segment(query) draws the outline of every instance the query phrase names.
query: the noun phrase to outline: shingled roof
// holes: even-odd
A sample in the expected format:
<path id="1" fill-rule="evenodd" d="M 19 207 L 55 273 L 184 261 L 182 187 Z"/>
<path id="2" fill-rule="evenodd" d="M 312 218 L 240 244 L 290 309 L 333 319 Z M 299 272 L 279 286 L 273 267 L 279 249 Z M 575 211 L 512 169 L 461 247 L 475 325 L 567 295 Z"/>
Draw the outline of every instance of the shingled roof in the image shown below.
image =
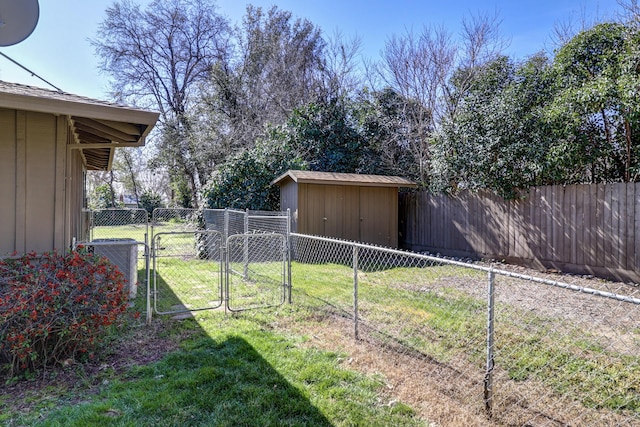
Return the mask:
<path id="1" fill-rule="evenodd" d="M 144 145 L 144 140 L 158 120 L 158 113 L 76 95 L 37 87 L 0 81 L 0 108 L 5 108 L 54 114 L 68 116 L 75 142 L 70 148 L 80 149 L 84 157 L 88 170 L 110 170 L 115 148 L 138 146 Z"/>
<path id="2" fill-rule="evenodd" d="M 394 176 L 373 175 L 349 173 L 320 172 L 314 171 L 289 170 L 271 182 L 272 186 L 274 184 L 280 185 L 283 180 L 290 179 L 297 183 L 329 184 L 338 185 L 375 186 L 380 187 L 417 187 L 417 184 L 405 178 Z"/>

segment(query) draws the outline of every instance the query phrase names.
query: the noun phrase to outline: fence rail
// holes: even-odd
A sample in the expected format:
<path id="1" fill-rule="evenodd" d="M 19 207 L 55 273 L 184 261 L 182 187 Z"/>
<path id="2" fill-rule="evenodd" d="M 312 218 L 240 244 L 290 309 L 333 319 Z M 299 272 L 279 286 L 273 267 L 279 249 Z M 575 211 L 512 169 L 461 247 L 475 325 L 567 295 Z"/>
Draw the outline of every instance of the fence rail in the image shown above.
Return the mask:
<path id="1" fill-rule="evenodd" d="M 418 251 L 426 250 L 452 255 L 466 255 L 502 259 L 525 264 L 535 268 L 544 268 L 582 274 L 589 274 L 620 280 L 640 281 L 640 183 L 551 186 L 531 188 L 522 200 L 507 201 L 488 192 L 462 192 L 456 196 L 435 195 L 424 192 L 401 195 L 400 202 L 402 235 L 405 247 Z"/>
<path id="2" fill-rule="evenodd" d="M 354 337 L 386 349 L 392 348 L 395 355 L 423 375 L 424 387 L 439 389 L 448 396 L 454 396 L 460 404 L 482 411 L 499 423 L 510 425 L 640 425 L 640 395 L 636 387 L 640 382 L 640 295 L 636 288 L 622 284 L 615 290 L 556 281 L 473 264 L 319 237 L 292 234 L 294 292 L 296 304 L 307 304 L 316 311 L 323 310 L 334 320 L 323 320 L 322 325 L 330 325 L 349 318 Z M 330 286 L 323 281 L 325 277 L 332 277 Z"/>

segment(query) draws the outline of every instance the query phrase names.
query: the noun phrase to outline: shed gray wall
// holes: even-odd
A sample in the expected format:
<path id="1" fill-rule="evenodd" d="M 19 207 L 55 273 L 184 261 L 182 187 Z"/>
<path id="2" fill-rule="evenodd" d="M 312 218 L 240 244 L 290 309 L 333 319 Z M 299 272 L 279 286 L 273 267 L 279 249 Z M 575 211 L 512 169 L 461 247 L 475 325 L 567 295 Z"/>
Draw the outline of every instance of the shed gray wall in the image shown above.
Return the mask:
<path id="1" fill-rule="evenodd" d="M 280 210 L 285 212 L 288 208 L 291 213 L 291 232 L 298 232 L 298 184 L 290 178 L 288 178 L 280 185 Z"/>

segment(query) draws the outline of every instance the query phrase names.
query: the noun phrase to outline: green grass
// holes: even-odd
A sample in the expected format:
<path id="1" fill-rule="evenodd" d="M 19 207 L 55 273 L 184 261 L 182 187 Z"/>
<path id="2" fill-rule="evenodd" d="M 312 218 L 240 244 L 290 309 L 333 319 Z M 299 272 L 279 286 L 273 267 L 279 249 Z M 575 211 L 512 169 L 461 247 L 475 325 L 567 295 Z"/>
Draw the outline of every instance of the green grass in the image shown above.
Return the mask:
<path id="1" fill-rule="evenodd" d="M 453 358 L 466 360 L 469 369 L 483 372 L 486 355 L 486 300 L 469 297 L 454 286 L 445 285 L 451 279 L 462 278 L 478 282 L 478 286 L 484 286 L 485 274 L 451 266 L 435 266 L 422 269 L 412 268 L 395 268 L 359 274 L 359 317 L 377 333 L 378 338 L 384 341 L 390 338 L 441 363 L 446 363 Z M 496 315 L 496 368 L 507 372 L 510 379 L 523 384 L 530 380 L 544 384 L 549 394 L 568 396 L 585 407 L 630 412 L 640 419 L 640 355 L 622 354 L 607 348 L 599 342 L 599 337 L 554 318 L 538 315 L 529 310 L 509 307 Z M 309 296 L 304 302 L 317 311 L 330 306 L 349 314 L 353 312 L 353 273 L 352 268 L 334 264 L 295 265 L 293 282 L 295 288 Z"/>
<path id="2" fill-rule="evenodd" d="M 189 309 L 213 308 L 221 305 L 221 288 L 220 267 L 219 263 L 194 258 L 188 259 L 181 257 L 164 257 L 156 259 L 155 274 L 156 308 L 159 313 L 176 311 L 175 306 L 183 306 Z"/>
<path id="3" fill-rule="evenodd" d="M 183 233 L 188 227 L 184 224 L 167 222 L 158 224 L 153 227 L 142 224 L 121 225 L 111 226 L 97 226 L 92 229 L 92 237 L 94 240 L 107 238 L 112 239 L 122 239 L 120 238 L 134 239 L 139 242 L 145 242 L 145 235 L 147 233 L 148 243 L 151 243 L 152 233 L 155 235 L 162 233 Z M 193 235 L 191 231 L 184 234 L 177 234 L 171 238 L 180 238 L 180 236 L 184 236 L 183 242 L 193 243 Z"/>
<path id="4" fill-rule="evenodd" d="M 572 396 L 586 407 L 621 411 L 629 411 L 640 416 L 640 396 L 638 388 L 640 381 L 640 357 L 622 354 L 607 349 L 598 343 L 597 336 L 590 336 L 581 331 L 552 329 L 549 325 L 540 325 L 523 334 L 521 328 L 510 324 L 499 329 L 501 335 L 497 343 L 497 351 L 509 357 L 499 357 L 500 367 L 508 372 L 509 377 L 515 381 L 524 382 L 530 379 L 541 381 L 558 394 Z M 518 323 L 522 320 L 530 316 L 519 316 Z"/>
<path id="5" fill-rule="evenodd" d="M 94 227 L 92 231 L 92 240 L 101 239 L 133 239 L 139 242 L 145 242 L 145 234 L 148 234 L 148 239 L 150 239 L 151 228 L 146 226 L 146 224 L 141 224 L 137 225 L 117 226 L 102 226 Z"/>
<path id="6" fill-rule="evenodd" d="M 95 396 L 87 396 L 81 403 L 72 405 L 56 404 L 55 408 L 39 406 L 42 414 L 4 415 L 5 422 L 11 421 L 15 425 L 52 426 L 199 426 L 207 425 L 224 426 L 254 425 L 265 426 L 414 426 L 427 424 L 415 416 L 414 411 L 402 403 L 389 404 L 384 395 L 383 378 L 364 375 L 341 367 L 342 354 L 304 347 L 304 336 L 284 336 L 264 328 L 264 323 L 272 314 L 236 318 L 217 313 L 207 313 L 196 320 L 187 320 L 178 327 L 193 327 L 193 335 L 183 343 L 180 351 L 169 354 L 160 362 L 130 370 L 125 376 L 113 379 L 108 387 Z"/>
<path id="7" fill-rule="evenodd" d="M 439 287 L 437 291 L 430 291 L 433 285 L 449 277 L 484 277 L 476 272 L 450 266 L 435 266 L 423 269 L 411 268 L 395 268 L 376 272 L 360 273 L 358 287 L 358 300 L 359 316 L 376 330 L 395 337 L 399 341 L 444 362 L 457 355 L 471 356 L 474 363 L 482 363 L 486 321 L 485 317 L 486 303 L 472 298 L 447 287 Z M 295 264 L 292 270 L 294 288 L 310 296 L 308 303 L 317 305 L 318 310 L 327 304 L 351 314 L 354 296 L 352 268 L 334 264 L 304 265 Z M 479 351 L 470 348 L 469 342 L 479 343 Z"/>

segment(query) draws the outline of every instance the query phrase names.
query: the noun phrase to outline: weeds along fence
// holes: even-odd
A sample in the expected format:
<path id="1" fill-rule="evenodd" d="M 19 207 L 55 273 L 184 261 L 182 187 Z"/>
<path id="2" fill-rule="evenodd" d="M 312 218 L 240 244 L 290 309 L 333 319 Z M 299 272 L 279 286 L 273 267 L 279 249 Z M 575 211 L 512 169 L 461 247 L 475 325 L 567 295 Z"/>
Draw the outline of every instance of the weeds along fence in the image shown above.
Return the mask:
<path id="1" fill-rule="evenodd" d="M 527 276 L 510 271 L 355 243 L 297 234 L 291 234 L 294 304 L 309 307 L 310 321 L 317 320 L 319 331 L 334 328 L 376 348 L 406 373 L 402 381 L 416 383 L 416 390 L 428 390 L 456 400 L 459 404 L 490 417 L 500 425 L 640 425 L 640 293 L 637 287 L 589 279 L 590 287 L 585 287 L 582 278 L 561 282 L 542 277 Z"/>

